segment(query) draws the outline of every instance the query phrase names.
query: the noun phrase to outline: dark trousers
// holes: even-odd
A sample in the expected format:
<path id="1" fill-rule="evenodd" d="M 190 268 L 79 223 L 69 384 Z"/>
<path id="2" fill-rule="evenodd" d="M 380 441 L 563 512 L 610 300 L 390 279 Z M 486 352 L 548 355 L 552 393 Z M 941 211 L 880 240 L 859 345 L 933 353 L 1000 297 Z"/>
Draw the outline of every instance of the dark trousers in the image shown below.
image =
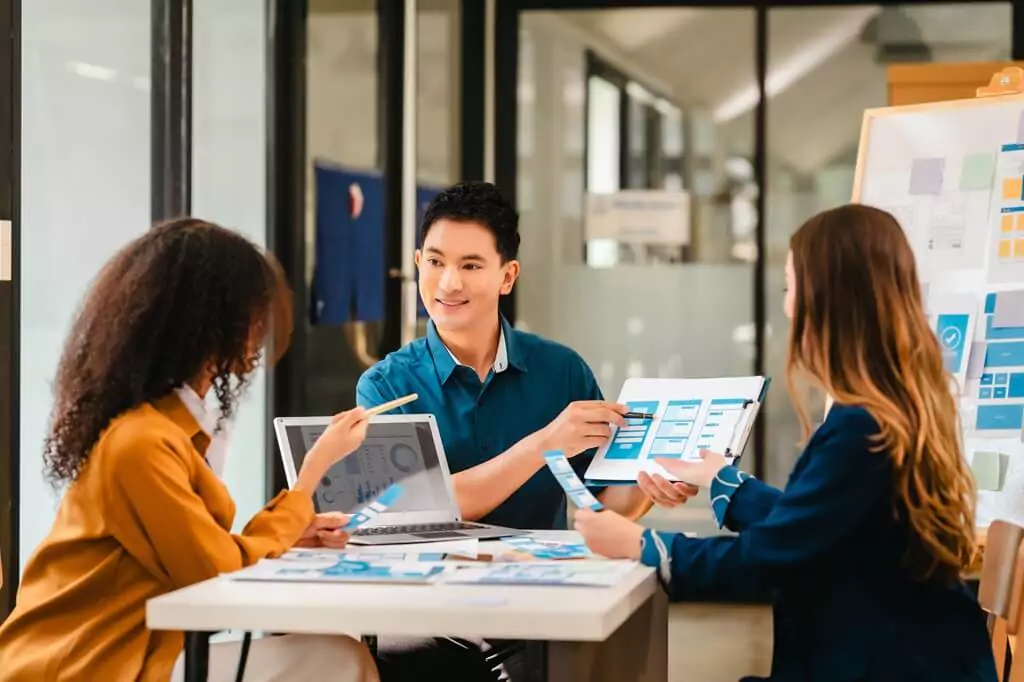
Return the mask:
<path id="1" fill-rule="evenodd" d="M 406 682 L 436 679 L 455 680 L 470 682 L 497 682 L 499 673 L 495 670 L 496 664 L 488 660 L 489 651 L 484 653 L 474 642 L 445 638 L 434 638 L 414 642 L 410 645 L 382 646 L 378 649 L 376 656 L 381 682 Z"/>

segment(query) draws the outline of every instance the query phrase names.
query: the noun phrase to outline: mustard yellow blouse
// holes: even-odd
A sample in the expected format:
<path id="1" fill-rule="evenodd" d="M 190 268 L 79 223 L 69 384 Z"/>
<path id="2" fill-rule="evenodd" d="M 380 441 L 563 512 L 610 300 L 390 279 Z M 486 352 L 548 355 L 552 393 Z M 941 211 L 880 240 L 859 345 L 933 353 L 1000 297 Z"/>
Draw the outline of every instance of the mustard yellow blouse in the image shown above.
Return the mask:
<path id="1" fill-rule="evenodd" d="M 184 641 L 182 633 L 149 631 L 144 623 L 146 600 L 280 554 L 297 541 L 314 517 L 311 498 L 301 492 L 282 492 L 251 520 L 239 536 L 230 532 L 236 510 L 227 489 L 203 459 L 210 440 L 177 396 L 172 394 L 152 404 L 144 404 L 116 418 L 100 437 L 78 479 L 67 489 L 50 533 L 27 562 L 13 614 L 0 627 L 0 677 L 1 681 L 114 680 L 167 680 Z"/>

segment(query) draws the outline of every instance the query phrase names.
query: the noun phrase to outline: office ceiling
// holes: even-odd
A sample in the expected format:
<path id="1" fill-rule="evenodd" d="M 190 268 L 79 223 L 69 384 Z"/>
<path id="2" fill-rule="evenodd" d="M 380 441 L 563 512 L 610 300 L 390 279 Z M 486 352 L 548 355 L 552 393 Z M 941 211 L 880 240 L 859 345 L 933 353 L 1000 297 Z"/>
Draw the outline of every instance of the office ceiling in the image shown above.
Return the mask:
<path id="1" fill-rule="evenodd" d="M 812 172 L 833 159 L 848 156 L 857 146 L 863 109 L 886 104 L 886 64 L 909 61 L 983 61 L 1009 58 L 1011 13 L 1009 2 L 896 7 L 856 6 L 772 10 L 769 15 L 768 138 L 773 162 L 781 162 L 797 171 Z M 754 46 L 755 18 L 753 9 L 690 9 L 636 9 L 559 12 L 557 18 L 592 36 L 600 51 L 613 62 L 626 63 L 684 108 L 704 108 L 716 118 L 718 134 L 732 152 L 751 154 L 754 142 L 754 108 L 757 101 Z"/>

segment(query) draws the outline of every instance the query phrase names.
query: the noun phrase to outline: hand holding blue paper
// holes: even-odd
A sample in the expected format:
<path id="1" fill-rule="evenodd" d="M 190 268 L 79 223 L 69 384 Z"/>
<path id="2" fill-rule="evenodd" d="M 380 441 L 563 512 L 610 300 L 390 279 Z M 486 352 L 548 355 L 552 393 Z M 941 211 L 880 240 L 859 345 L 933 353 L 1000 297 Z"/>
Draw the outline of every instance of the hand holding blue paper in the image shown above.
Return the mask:
<path id="1" fill-rule="evenodd" d="M 365 524 L 381 513 L 387 510 L 398 498 L 403 490 L 399 484 L 392 484 L 372 502 L 353 514 L 344 529 L 346 532 L 350 532 Z"/>
<path id="2" fill-rule="evenodd" d="M 593 511 L 600 511 L 605 508 L 602 504 L 586 487 L 575 472 L 562 451 L 549 451 L 544 454 L 545 462 L 569 497 L 577 507 L 589 509 Z"/>

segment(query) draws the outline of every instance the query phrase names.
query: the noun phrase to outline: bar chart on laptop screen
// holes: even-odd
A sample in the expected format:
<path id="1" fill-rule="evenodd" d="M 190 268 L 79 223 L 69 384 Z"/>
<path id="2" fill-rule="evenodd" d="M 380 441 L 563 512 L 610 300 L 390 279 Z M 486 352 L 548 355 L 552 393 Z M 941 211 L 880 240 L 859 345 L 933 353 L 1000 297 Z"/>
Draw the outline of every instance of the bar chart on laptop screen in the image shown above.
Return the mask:
<path id="1" fill-rule="evenodd" d="M 402 498 L 393 506 L 397 510 L 414 501 L 423 501 L 434 497 L 425 476 L 415 476 L 426 471 L 420 444 L 414 425 L 394 424 L 385 426 L 377 425 L 369 432 L 363 446 L 333 466 L 322 480 L 317 492 L 317 499 L 322 510 L 349 512 L 373 500 L 393 483 L 402 482 L 405 491 Z M 301 433 L 307 453 L 326 428 L 322 426 L 306 426 Z M 417 489 L 428 485 L 426 491 Z"/>

